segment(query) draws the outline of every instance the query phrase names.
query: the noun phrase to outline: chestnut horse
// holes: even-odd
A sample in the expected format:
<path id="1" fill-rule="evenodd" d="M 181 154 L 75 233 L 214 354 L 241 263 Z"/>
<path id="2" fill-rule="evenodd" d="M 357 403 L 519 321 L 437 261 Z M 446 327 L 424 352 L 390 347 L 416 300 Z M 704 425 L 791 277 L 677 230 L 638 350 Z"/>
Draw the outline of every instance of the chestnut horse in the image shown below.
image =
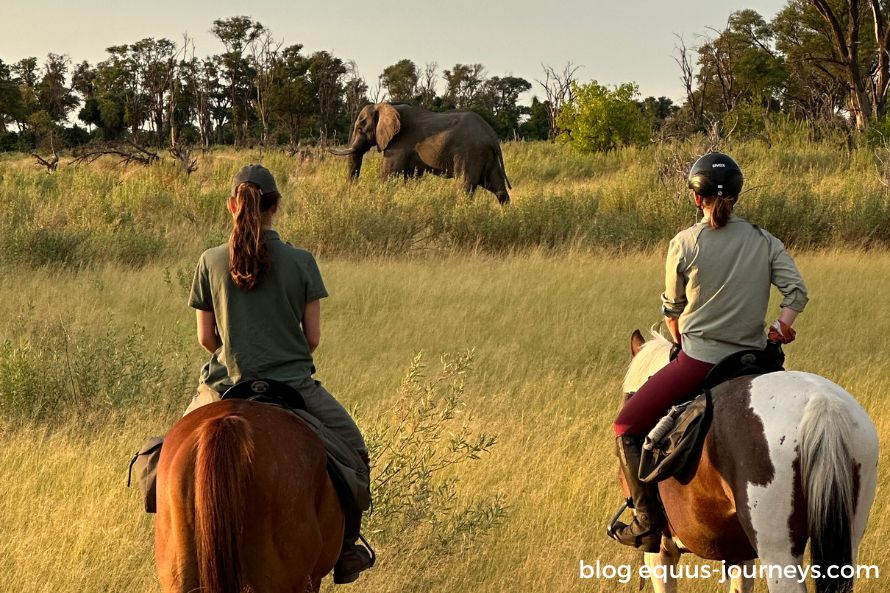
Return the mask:
<path id="1" fill-rule="evenodd" d="M 333 485 L 326 471 L 327 458 L 322 442 L 296 416 L 276 406 L 244 400 L 223 400 L 199 408 L 185 415 L 166 435 L 157 471 L 156 563 L 159 577 L 164 593 L 200 592 L 205 593 L 290 593 L 319 590 L 321 579 L 334 568 L 343 540 L 344 516 Z"/>
<path id="2" fill-rule="evenodd" d="M 660 553 L 645 554 L 645 564 L 666 577 L 652 580 L 655 591 L 676 591 L 676 581 L 670 575 L 682 552 L 689 551 L 700 557 L 740 565 L 730 587 L 732 591 L 753 591 L 752 574 L 765 577 L 770 592 L 807 592 L 802 574 L 813 577 L 812 567 L 791 578 L 779 569 L 805 570 L 802 559 L 806 543 L 810 543 L 811 565 L 820 567 L 823 578 L 814 578 L 816 592 L 852 591 L 853 579 L 827 574 L 829 566 L 854 565 L 875 493 L 878 444 L 876 431 L 870 417 L 849 393 L 825 378 L 809 373 L 792 371 L 732 379 L 713 389 L 713 417 L 697 464 L 679 479 L 673 477 L 659 483 L 659 491 L 668 520 Z M 634 393 L 653 373 L 668 363 L 671 343 L 659 335 L 647 342 L 637 330 L 630 339 L 633 358 L 624 381 L 624 393 Z M 759 571 L 753 564 L 756 558 L 760 559 Z"/>

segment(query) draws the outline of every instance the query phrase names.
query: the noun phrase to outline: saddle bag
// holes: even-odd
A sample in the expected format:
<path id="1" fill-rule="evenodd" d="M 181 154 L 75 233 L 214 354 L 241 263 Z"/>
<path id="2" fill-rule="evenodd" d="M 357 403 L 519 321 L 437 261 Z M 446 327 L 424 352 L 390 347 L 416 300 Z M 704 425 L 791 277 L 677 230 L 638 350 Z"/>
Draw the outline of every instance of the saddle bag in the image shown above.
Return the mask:
<path id="1" fill-rule="evenodd" d="M 639 470 L 640 481 L 648 483 L 656 483 L 673 476 L 681 476 L 689 467 L 691 462 L 699 458 L 700 446 L 709 427 L 712 415 L 712 403 L 710 391 L 706 390 L 703 394 L 690 401 L 672 407 L 668 414 L 649 433 L 644 441 Z"/>
<path id="2" fill-rule="evenodd" d="M 157 468 L 164 437 L 160 436 L 153 436 L 146 439 L 132 458 L 129 467 L 127 485 L 128 489 L 131 485 L 134 472 L 143 497 L 145 512 L 150 513 L 156 513 L 156 480 Z"/>

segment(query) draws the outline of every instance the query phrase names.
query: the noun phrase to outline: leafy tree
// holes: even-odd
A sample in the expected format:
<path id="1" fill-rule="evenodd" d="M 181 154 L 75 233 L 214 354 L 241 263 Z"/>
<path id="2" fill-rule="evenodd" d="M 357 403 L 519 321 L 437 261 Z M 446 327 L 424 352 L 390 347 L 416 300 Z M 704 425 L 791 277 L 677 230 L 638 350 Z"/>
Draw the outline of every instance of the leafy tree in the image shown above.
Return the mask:
<path id="1" fill-rule="evenodd" d="M 573 100 L 563 105 L 557 118 L 557 125 L 562 131 L 558 139 L 584 152 L 607 151 L 624 145 L 645 143 L 650 137 L 650 124 L 640 109 L 636 101 L 639 94 L 637 84 L 627 83 L 610 88 L 593 81 L 584 85 L 573 84 Z"/>
<path id="2" fill-rule="evenodd" d="M 443 107 L 461 109 L 468 109 L 472 107 L 485 81 L 484 68 L 481 64 L 457 64 L 450 70 L 445 70 L 443 74 L 446 84 L 446 92 L 443 98 Z"/>
<path id="3" fill-rule="evenodd" d="M 766 109 L 780 104 L 786 83 L 787 75 L 782 58 L 773 47 L 773 30 L 755 10 L 741 10 L 733 13 L 729 18 L 726 27 L 698 48 L 698 100 L 703 111 L 719 116 L 730 112 L 743 102 L 749 104 L 762 103 Z"/>
<path id="4" fill-rule="evenodd" d="M 342 78 L 346 71 L 345 65 L 341 59 L 335 57 L 327 51 L 319 51 L 311 55 L 308 60 L 308 79 L 312 93 L 317 99 L 318 108 L 317 113 L 319 134 L 321 138 L 326 140 L 334 137 L 337 115 L 342 107 L 342 100 L 344 89 L 342 82 Z"/>
<path id="5" fill-rule="evenodd" d="M 387 92 L 389 96 L 389 100 L 393 102 L 413 102 L 418 92 L 419 75 L 416 65 L 409 59 L 402 59 L 396 63 L 385 68 L 379 78 L 382 86 Z"/>
<path id="6" fill-rule="evenodd" d="M 303 128 L 317 110 L 317 102 L 307 75 L 310 61 L 300 53 L 303 45 L 295 44 L 282 50 L 274 63 L 272 73 L 275 83 L 270 92 L 269 101 L 273 119 L 287 131 L 291 144 L 295 145 L 299 142 Z"/>
<path id="7" fill-rule="evenodd" d="M 225 19 L 214 20 L 211 31 L 225 47 L 226 51 L 217 58 L 216 62 L 228 82 L 230 119 L 235 137 L 236 146 L 246 141 L 248 123 L 251 113 L 249 101 L 252 80 L 255 76 L 255 72 L 250 63 L 245 57 L 245 50 L 266 30 L 263 25 L 247 16 L 236 16 Z"/>
<path id="8" fill-rule="evenodd" d="M 522 138 L 528 140 L 548 140 L 550 132 L 550 108 L 546 101 L 544 102 L 539 101 L 537 97 L 533 97 L 531 105 L 529 109 L 528 118 L 519 125 L 519 133 Z"/>
<path id="9" fill-rule="evenodd" d="M 493 77 L 485 81 L 475 103 L 490 114 L 493 121 L 493 127 L 501 138 L 506 138 L 518 133 L 520 117 L 528 113 L 528 108 L 517 104 L 519 95 L 531 89 L 531 83 L 522 78 L 511 76 L 504 77 Z"/>
<path id="10" fill-rule="evenodd" d="M 12 68 L 0 59 L 0 133 L 5 132 L 8 126 L 23 119 L 24 106 L 22 102 L 22 98 L 18 80 L 13 75 Z"/>
<path id="11" fill-rule="evenodd" d="M 669 117 L 675 114 L 679 109 L 670 98 L 662 96 L 657 98 L 650 96 L 637 104 L 647 120 L 651 122 L 654 128 L 660 128 L 663 122 Z"/>

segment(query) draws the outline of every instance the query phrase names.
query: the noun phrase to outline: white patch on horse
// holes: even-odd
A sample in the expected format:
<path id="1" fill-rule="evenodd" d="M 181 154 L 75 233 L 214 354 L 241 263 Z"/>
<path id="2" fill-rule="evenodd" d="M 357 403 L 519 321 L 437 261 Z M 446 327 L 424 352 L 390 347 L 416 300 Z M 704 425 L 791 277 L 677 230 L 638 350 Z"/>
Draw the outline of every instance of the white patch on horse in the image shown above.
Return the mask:
<path id="1" fill-rule="evenodd" d="M 767 485 L 749 484 L 747 490 L 749 511 L 756 538 L 756 547 L 762 564 L 787 566 L 801 564 L 801 557 L 794 555 L 790 523 L 794 502 L 794 462 L 801 456 L 801 472 L 806 473 L 806 456 L 816 443 L 822 448 L 836 446 L 841 437 L 852 438 L 848 445 L 853 460 L 873 468 L 877 461 L 876 436 L 873 424 L 865 412 L 847 392 L 827 379 L 808 373 L 793 371 L 760 376 L 751 381 L 750 407 L 762 422 L 770 461 L 773 467 L 773 478 Z M 833 475 L 848 475 L 852 468 L 839 462 L 846 458 L 839 450 L 823 454 L 823 458 L 836 460 L 831 467 L 811 464 L 809 482 L 812 494 L 821 500 L 809 500 L 807 515 L 818 516 L 823 510 L 823 484 L 828 483 Z M 852 525 L 854 553 L 863 532 L 874 489 L 874 471 L 865 468 L 860 474 L 859 509 L 865 509 L 867 513 L 857 513 Z M 806 591 L 805 585 L 792 579 L 769 578 L 768 582 L 771 593 L 782 591 Z M 827 431 L 835 431 L 838 439 L 826 438 Z"/>
<path id="2" fill-rule="evenodd" d="M 794 498 L 793 489 L 794 476 L 793 465 L 798 453 L 797 419 L 802 418 L 807 399 L 802 385 L 791 372 L 764 375 L 752 379 L 750 387 L 750 408 L 761 419 L 770 462 L 773 468 L 773 479 L 765 485 L 749 484 L 747 488 L 748 509 L 756 539 L 756 548 L 762 563 L 786 565 L 798 565 L 801 559 L 792 554 L 793 545 L 789 521 L 793 511 Z M 787 582 L 787 590 L 806 591 L 805 585 Z M 775 579 L 769 579 L 770 592 L 780 583 Z"/>

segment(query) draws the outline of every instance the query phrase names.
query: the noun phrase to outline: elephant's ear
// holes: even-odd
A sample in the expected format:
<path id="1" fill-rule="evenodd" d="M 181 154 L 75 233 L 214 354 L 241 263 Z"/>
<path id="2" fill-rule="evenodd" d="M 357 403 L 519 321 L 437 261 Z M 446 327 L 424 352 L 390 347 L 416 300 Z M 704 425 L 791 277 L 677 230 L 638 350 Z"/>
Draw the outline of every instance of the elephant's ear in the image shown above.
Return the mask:
<path id="1" fill-rule="evenodd" d="M 398 133 L 401 127 L 400 116 L 397 110 L 388 103 L 381 103 L 378 107 L 378 121 L 375 132 L 378 151 L 384 151 L 392 140 Z"/>

